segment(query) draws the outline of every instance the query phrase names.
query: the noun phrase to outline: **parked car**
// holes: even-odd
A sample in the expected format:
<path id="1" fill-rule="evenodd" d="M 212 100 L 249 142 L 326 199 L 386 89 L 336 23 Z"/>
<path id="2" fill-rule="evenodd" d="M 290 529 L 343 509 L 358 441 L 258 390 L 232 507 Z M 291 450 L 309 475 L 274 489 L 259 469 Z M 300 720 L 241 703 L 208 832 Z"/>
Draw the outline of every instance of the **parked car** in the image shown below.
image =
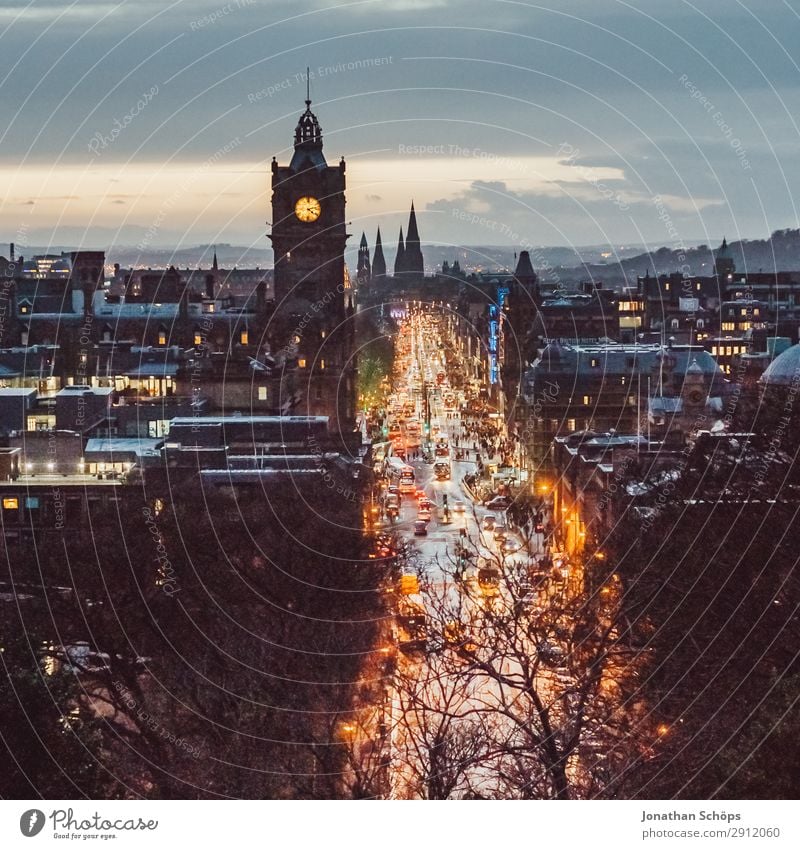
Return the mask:
<path id="1" fill-rule="evenodd" d="M 495 524 L 493 531 L 493 537 L 495 541 L 502 542 L 506 539 L 507 532 L 508 530 L 506 526 L 501 524 Z"/>
<path id="2" fill-rule="evenodd" d="M 512 554 L 517 552 L 520 548 L 520 544 L 515 540 L 511 538 L 506 538 L 503 542 L 501 548 L 502 552 L 508 554 Z"/>
<path id="3" fill-rule="evenodd" d="M 427 521 L 419 519 L 414 523 L 414 536 L 427 536 L 428 533 L 427 528 Z"/>
<path id="4" fill-rule="evenodd" d="M 458 513 L 465 513 L 466 509 L 465 503 L 462 501 L 456 501 L 453 506 L 453 512 Z"/>
<path id="5" fill-rule="evenodd" d="M 495 517 L 490 515 L 483 518 L 481 525 L 482 529 L 487 531 L 491 531 L 495 528 L 496 521 Z"/>
<path id="6" fill-rule="evenodd" d="M 506 496 L 496 496 L 486 503 L 486 507 L 491 510 L 506 510 L 511 504 L 511 499 Z"/>

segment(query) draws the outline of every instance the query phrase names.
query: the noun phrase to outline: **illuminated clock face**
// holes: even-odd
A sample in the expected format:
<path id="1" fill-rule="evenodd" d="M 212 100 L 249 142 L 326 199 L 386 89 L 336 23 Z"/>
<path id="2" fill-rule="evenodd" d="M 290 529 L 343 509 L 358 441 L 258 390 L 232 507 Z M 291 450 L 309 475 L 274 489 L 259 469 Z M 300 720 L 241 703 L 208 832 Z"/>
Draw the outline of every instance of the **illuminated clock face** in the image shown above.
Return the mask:
<path id="1" fill-rule="evenodd" d="M 321 207 L 320 203 L 316 198 L 308 196 L 303 196 L 296 201 L 295 208 L 295 213 L 298 219 L 303 222 L 312 222 L 317 220 L 321 213 Z"/>

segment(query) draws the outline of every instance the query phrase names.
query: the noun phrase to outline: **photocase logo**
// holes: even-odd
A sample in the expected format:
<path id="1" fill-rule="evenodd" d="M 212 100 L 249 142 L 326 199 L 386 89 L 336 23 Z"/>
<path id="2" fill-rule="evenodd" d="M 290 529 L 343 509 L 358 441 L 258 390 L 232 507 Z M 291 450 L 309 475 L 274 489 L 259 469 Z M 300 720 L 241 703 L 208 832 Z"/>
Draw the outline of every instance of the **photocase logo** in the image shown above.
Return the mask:
<path id="1" fill-rule="evenodd" d="M 41 810 L 35 809 L 30 809 L 22 814 L 20 821 L 20 829 L 23 835 L 30 837 L 38 835 L 45 825 L 45 815 Z"/>

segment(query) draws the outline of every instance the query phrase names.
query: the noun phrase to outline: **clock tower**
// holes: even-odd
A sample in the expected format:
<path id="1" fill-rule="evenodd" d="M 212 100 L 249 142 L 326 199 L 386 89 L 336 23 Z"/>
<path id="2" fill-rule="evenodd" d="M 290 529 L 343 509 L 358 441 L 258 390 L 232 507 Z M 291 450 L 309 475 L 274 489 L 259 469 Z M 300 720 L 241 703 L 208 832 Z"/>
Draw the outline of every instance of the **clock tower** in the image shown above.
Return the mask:
<path id="1" fill-rule="evenodd" d="M 353 321 L 353 292 L 345 265 L 344 254 L 347 238 L 345 219 L 345 163 L 343 157 L 337 166 L 329 166 L 323 154 L 322 131 L 309 99 L 295 129 L 293 157 L 287 167 L 272 159 L 272 228 L 270 236 L 274 253 L 274 278 L 275 308 L 270 325 L 271 351 L 283 353 L 284 373 L 281 389 L 281 410 L 289 415 L 328 415 L 330 430 L 350 431 L 354 426 L 356 379 Z"/>

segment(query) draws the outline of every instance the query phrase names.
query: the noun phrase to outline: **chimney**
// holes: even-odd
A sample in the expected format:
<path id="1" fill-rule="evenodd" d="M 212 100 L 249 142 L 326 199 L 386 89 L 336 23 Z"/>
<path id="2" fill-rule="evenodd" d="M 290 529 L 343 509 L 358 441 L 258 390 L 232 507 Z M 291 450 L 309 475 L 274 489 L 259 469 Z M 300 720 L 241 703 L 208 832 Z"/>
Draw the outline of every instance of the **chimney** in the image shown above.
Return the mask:
<path id="1" fill-rule="evenodd" d="M 15 244 L 12 242 L 9 247 L 9 257 L 11 262 L 13 263 L 15 259 Z"/>

